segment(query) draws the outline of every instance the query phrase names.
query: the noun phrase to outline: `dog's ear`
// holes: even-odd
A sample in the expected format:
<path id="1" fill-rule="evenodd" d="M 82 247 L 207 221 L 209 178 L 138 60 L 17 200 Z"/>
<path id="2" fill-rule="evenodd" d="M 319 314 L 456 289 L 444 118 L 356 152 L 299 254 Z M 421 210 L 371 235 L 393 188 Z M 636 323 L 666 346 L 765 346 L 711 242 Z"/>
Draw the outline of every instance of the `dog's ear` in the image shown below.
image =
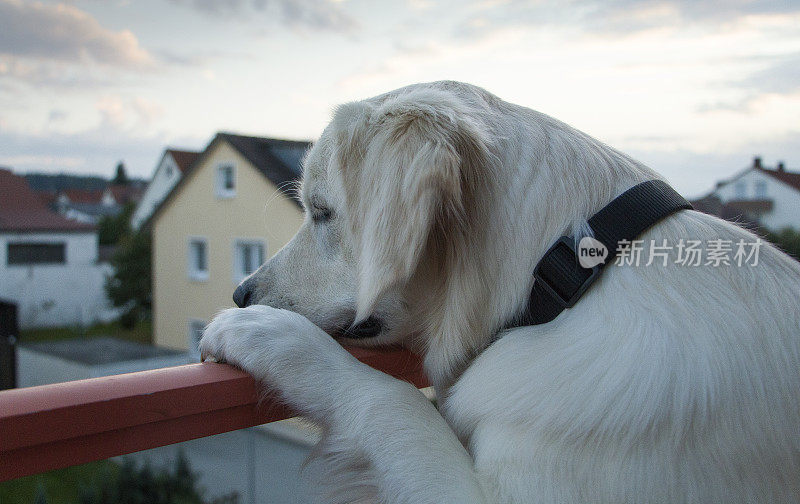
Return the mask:
<path id="1" fill-rule="evenodd" d="M 338 111 L 334 123 L 339 136 L 339 160 L 347 197 L 348 215 L 356 242 L 358 262 L 357 320 L 370 315 L 378 298 L 392 287 L 406 283 L 415 272 L 426 249 L 435 248 L 442 253 L 442 247 L 429 247 L 432 238 L 439 241 L 451 238 L 468 227 L 467 200 L 487 160 L 486 135 L 460 101 L 447 91 L 427 90 L 423 92 L 411 92 L 389 99 L 378 105 L 351 104 Z"/>

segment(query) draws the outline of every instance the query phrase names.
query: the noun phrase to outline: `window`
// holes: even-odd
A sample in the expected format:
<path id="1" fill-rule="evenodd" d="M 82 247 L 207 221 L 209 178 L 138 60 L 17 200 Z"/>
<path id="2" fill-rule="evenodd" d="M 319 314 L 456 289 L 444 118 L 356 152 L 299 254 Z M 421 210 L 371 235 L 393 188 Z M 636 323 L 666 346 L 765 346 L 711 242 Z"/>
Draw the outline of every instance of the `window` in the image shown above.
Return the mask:
<path id="1" fill-rule="evenodd" d="M 230 198 L 236 195 L 235 176 L 235 171 L 233 165 L 222 165 L 217 168 L 216 192 L 218 197 L 223 198 Z"/>
<path id="2" fill-rule="evenodd" d="M 736 183 L 734 187 L 735 191 L 735 197 L 738 199 L 744 199 L 746 196 L 746 184 L 744 181 L 740 181 Z"/>
<path id="3" fill-rule="evenodd" d="M 198 319 L 190 319 L 188 323 L 188 342 L 187 347 L 190 352 L 195 355 L 199 355 L 199 344 L 203 334 L 204 329 L 208 323 Z"/>
<path id="4" fill-rule="evenodd" d="M 246 277 L 256 271 L 265 260 L 265 247 L 263 242 L 259 241 L 248 241 L 238 240 L 235 244 L 234 250 L 233 267 L 233 278 L 235 283 L 239 283 Z"/>
<path id="5" fill-rule="evenodd" d="M 201 281 L 207 280 L 209 275 L 208 270 L 208 260 L 207 241 L 203 238 L 191 238 L 189 243 L 188 264 L 189 279 Z"/>
<path id="6" fill-rule="evenodd" d="M 65 243 L 9 243 L 7 249 L 7 265 L 57 264 L 65 264 Z"/>
<path id="7" fill-rule="evenodd" d="M 766 181 L 757 181 L 755 184 L 755 197 L 759 199 L 766 199 L 767 195 L 767 185 Z"/>

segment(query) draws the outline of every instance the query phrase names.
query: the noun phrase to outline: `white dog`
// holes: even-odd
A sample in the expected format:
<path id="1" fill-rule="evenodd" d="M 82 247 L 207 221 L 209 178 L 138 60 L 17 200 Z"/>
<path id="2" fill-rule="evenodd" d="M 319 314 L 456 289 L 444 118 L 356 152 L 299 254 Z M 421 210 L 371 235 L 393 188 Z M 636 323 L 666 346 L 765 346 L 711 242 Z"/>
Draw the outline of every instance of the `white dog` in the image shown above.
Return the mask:
<path id="1" fill-rule="evenodd" d="M 343 105 L 306 157 L 302 197 L 307 217 L 296 237 L 236 290 L 237 308 L 224 311 L 209 325 L 201 342 L 202 354 L 237 365 L 326 429 L 316 459 L 329 469 L 326 478 L 331 502 L 446 503 L 799 502 L 800 491 L 800 264 L 765 243 L 755 263 L 683 265 L 674 247 L 665 263 L 609 265 L 576 305 L 547 324 L 502 329 L 527 307 L 535 266 L 560 235 L 587 235 L 586 219 L 632 186 L 659 176 L 623 154 L 547 116 L 501 100 L 480 88 L 450 81 L 409 86 L 371 99 Z M 334 340 L 366 345 L 402 343 L 420 353 L 438 396 L 438 410 L 414 387 L 359 363 Z M 756 237 L 732 224 L 686 209 L 661 220 L 639 237 L 646 244 L 690 240 L 756 243 Z"/>

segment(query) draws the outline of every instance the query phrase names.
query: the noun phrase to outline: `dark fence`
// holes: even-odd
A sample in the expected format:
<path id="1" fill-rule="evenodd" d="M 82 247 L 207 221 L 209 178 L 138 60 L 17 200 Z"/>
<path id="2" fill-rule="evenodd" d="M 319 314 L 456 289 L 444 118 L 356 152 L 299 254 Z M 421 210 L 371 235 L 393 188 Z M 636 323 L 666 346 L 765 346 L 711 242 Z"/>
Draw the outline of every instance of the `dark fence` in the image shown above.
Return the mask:
<path id="1" fill-rule="evenodd" d="M 19 335 L 17 320 L 17 308 L 16 304 L 0 300 L 0 390 L 11 389 L 16 387 L 16 345 Z"/>

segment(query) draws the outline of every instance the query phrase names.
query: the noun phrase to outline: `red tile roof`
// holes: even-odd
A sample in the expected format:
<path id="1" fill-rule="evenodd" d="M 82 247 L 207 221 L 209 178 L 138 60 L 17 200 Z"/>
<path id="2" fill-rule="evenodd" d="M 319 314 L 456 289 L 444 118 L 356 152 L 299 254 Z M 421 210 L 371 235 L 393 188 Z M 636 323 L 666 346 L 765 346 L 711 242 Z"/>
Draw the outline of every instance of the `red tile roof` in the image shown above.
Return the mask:
<path id="1" fill-rule="evenodd" d="M 67 189 L 59 192 L 64 195 L 73 203 L 79 203 L 96 204 L 100 203 L 102 199 L 103 191 L 97 190 L 71 189 Z"/>
<path id="2" fill-rule="evenodd" d="M 123 205 L 132 202 L 138 202 L 142 196 L 144 191 L 143 187 L 130 185 L 111 185 L 109 188 L 115 200 L 118 204 Z"/>
<path id="3" fill-rule="evenodd" d="M 88 232 L 94 230 L 94 225 L 82 223 L 68 219 L 48 209 L 36 193 L 32 191 L 23 177 L 14 174 L 9 170 L 0 168 L 0 231 L 84 231 Z"/>
<path id="4" fill-rule="evenodd" d="M 760 167 L 756 167 L 755 169 L 791 186 L 796 189 L 800 191 L 800 173 L 796 172 L 792 172 L 777 170 L 772 170 Z"/>
<path id="5" fill-rule="evenodd" d="M 194 162 L 201 153 L 193 151 L 187 151 L 172 149 L 167 149 L 167 151 L 172 157 L 182 174 L 186 172 L 186 171 Z"/>
<path id="6" fill-rule="evenodd" d="M 34 191 L 37 195 L 44 204 L 45 206 L 50 207 L 55 203 L 58 195 L 56 191 Z"/>

